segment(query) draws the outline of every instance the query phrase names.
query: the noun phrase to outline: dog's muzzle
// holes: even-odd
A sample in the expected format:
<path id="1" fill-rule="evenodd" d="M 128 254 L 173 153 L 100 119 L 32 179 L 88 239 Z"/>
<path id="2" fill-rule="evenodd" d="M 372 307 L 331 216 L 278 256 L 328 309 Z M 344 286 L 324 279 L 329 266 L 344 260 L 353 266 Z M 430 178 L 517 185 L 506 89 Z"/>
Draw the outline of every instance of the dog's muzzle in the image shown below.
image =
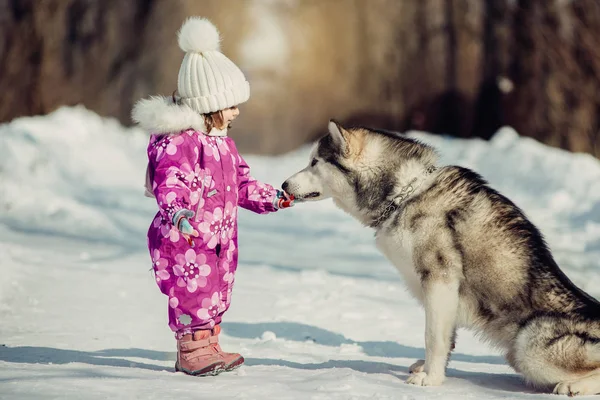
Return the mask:
<path id="1" fill-rule="evenodd" d="M 289 194 L 294 196 L 296 201 L 301 201 L 319 197 L 321 196 L 321 193 L 315 191 L 307 193 L 299 193 L 297 185 L 290 184 L 287 180 L 281 186 L 284 191 Z"/>

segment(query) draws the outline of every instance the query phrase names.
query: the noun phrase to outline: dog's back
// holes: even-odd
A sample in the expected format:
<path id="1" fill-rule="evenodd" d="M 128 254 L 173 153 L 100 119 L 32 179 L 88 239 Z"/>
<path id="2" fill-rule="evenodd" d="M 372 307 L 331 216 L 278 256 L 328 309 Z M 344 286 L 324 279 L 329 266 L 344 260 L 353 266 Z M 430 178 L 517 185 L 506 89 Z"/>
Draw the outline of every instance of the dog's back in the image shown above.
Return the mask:
<path id="1" fill-rule="evenodd" d="M 420 220 L 424 223 L 428 214 L 451 236 L 453 245 L 462 257 L 463 278 L 460 291 L 462 323 L 466 326 L 485 331 L 487 338 L 506 348 L 514 341 L 520 328 L 529 320 L 544 315 L 550 318 L 566 317 L 582 322 L 587 321 L 595 325 L 600 317 L 600 303 L 576 287 L 558 267 L 540 232 L 515 204 L 492 188 L 477 174 L 465 168 L 452 166 L 440 169 L 434 182 L 427 191 L 407 204 L 404 218 L 416 232 Z"/>

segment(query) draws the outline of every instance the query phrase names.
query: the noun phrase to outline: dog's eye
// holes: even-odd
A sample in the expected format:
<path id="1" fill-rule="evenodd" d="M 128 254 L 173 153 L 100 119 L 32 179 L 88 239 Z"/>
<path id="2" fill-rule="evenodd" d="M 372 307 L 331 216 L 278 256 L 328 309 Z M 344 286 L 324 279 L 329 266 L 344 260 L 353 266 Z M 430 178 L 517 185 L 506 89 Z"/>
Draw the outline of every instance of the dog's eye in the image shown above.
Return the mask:
<path id="1" fill-rule="evenodd" d="M 317 159 L 313 159 L 311 162 L 310 166 L 313 167 L 318 163 L 318 160 Z"/>

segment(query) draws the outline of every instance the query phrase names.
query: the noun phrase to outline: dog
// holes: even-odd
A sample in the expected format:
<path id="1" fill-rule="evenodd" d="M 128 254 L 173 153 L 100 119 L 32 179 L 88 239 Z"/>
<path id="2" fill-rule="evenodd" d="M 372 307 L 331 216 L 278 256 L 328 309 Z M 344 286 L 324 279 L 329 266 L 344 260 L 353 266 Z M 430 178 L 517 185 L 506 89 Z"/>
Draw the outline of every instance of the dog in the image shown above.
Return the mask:
<path id="1" fill-rule="evenodd" d="M 309 165 L 286 180 L 281 187 L 299 201 L 317 201 L 331 197 L 336 205 L 366 226 L 374 229 L 377 247 L 401 273 L 410 292 L 423 306 L 425 313 L 425 360 L 420 360 L 411 366 L 407 383 L 420 386 L 439 385 L 444 381 L 446 368 L 458 328 L 471 329 L 492 345 L 502 350 L 508 363 L 530 383 L 539 389 L 567 395 L 600 394 L 600 303 L 575 285 L 559 268 L 539 230 L 512 201 L 495 190 L 477 172 L 458 166 L 437 166 L 437 150 L 402 133 L 359 127 L 345 128 L 332 119 L 326 135 L 319 139 L 311 153 Z"/>

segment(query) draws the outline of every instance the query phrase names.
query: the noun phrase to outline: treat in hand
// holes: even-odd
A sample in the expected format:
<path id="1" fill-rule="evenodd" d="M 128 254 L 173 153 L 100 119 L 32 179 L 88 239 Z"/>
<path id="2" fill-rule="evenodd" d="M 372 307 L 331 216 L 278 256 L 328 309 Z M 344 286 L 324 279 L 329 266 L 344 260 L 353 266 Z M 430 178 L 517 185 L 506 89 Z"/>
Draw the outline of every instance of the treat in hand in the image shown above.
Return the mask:
<path id="1" fill-rule="evenodd" d="M 294 196 L 288 194 L 284 191 L 278 190 L 277 195 L 274 202 L 275 207 L 279 209 L 294 207 Z"/>

